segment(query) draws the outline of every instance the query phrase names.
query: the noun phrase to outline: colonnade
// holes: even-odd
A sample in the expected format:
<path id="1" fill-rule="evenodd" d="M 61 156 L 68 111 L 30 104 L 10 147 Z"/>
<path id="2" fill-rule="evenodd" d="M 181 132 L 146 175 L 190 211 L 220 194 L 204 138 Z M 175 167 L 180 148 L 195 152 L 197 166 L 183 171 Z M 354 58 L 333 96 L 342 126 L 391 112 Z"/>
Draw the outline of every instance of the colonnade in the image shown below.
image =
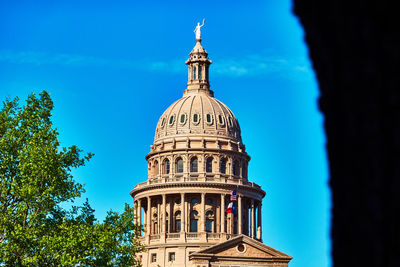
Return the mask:
<path id="1" fill-rule="evenodd" d="M 134 201 L 135 207 L 135 223 L 143 226 L 144 236 L 156 236 L 161 239 L 168 238 L 169 234 L 182 234 L 189 233 L 193 235 L 205 233 L 220 233 L 232 235 L 240 234 L 244 234 L 256 239 L 261 240 L 262 232 L 262 216 L 261 212 L 262 204 L 261 200 L 246 197 L 241 194 L 237 194 L 237 210 L 236 214 L 225 212 L 230 199 L 230 194 L 201 193 L 197 193 L 161 194 L 139 198 Z"/>

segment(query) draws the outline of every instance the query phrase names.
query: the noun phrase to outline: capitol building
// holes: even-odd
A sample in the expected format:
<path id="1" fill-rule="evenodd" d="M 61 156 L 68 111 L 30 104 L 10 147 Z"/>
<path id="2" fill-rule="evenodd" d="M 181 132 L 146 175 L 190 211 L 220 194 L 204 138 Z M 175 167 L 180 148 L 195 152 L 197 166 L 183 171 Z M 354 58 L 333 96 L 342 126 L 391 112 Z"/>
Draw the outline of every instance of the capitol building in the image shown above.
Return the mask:
<path id="1" fill-rule="evenodd" d="M 261 187 L 248 179 L 248 165 L 250 160 L 241 137 L 241 131 L 237 118 L 227 106 L 215 98 L 209 83 L 209 68 L 212 63 L 201 43 L 200 28 L 196 33 L 196 43 L 189 55 L 189 59 L 185 62 L 188 67 L 188 81 L 182 97 L 167 108 L 158 121 L 156 128 L 154 142 L 146 159 L 148 163 L 148 179 L 136 185 L 130 194 L 134 198 L 135 210 L 135 222 L 143 227 L 140 239 L 147 249 L 137 255 L 142 266 L 222 267 L 267 266 L 282 267 L 287 266 L 292 257 L 262 243 L 262 203 L 265 193 Z"/>

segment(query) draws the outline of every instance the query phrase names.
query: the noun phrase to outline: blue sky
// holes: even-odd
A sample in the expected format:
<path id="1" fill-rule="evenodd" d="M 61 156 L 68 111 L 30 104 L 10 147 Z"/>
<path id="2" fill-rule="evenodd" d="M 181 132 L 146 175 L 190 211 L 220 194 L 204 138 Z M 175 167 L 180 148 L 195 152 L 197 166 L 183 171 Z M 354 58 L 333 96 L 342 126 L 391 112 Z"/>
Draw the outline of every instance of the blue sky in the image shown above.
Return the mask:
<path id="1" fill-rule="evenodd" d="M 134 185 L 146 179 L 147 165 L 144 157 L 149 151 L 158 118 L 169 105 L 181 96 L 187 81 L 186 59 L 195 43 L 193 30 L 197 22 L 206 19 L 206 24 L 202 30 L 203 44 L 213 62 L 210 68 L 210 82 L 216 98 L 228 105 L 238 118 L 242 131 L 242 138 L 251 157 L 249 176 L 251 180 L 261 185 L 267 194 L 263 203 L 263 239 L 265 243 L 294 257 L 290 267 L 330 266 L 329 223 L 330 196 L 327 184 L 328 177 L 322 116 L 317 108 L 318 90 L 303 38 L 303 32 L 296 18 L 292 14 L 290 1 L 261 1 L 182 1 L 4 1 L 0 3 L 0 99 L 17 96 L 24 100 L 30 93 L 48 90 L 55 103 L 53 118 L 64 146 L 76 144 L 86 151 L 95 153 L 95 157 L 86 166 L 74 171 L 75 178 L 86 186 L 86 194 L 100 219 L 104 217 L 108 209 L 121 210 L 125 202 L 131 203 L 130 191 Z"/>

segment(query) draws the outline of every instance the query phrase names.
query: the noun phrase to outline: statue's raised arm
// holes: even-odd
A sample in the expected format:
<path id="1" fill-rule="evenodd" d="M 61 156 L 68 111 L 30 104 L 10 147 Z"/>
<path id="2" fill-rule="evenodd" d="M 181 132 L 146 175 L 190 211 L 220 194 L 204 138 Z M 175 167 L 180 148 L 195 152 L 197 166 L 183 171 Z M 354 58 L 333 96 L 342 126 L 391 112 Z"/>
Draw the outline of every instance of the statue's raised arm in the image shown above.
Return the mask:
<path id="1" fill-rule="evenodd" d="M 196 40 L 201 40 L 201 27 L 205 26 L 204 25 L 205 20 L 204 18 L 201 26 L 199 21 L 194 31 L 196 36 Z"/>

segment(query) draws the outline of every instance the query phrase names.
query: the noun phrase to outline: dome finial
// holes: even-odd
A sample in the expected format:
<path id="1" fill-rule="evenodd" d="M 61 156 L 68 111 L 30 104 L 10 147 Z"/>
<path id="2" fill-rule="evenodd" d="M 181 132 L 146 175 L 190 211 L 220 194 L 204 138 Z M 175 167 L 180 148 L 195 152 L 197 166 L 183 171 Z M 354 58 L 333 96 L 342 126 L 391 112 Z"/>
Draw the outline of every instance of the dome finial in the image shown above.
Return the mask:
<path id="1" fill-rule="evenodd" d="M 196 38 L 196 44 L 192 50 L 189 55 L 191 57 L 185 62 L 188 66 L 188 79 L 187 88 L 184 92 L 184 95 L 188 93 L 199 93 L 201 92 L 213 96 L 213 91 L 210 90 L 209 78 L 208 77 L 209 67 L 212 61 L 208 59 L 208 55 L 206 51 L 201 44 L 201 29 L 204 25 L 205 20 L 204 18 L 201 25 L 199 21 L 194 31 Z"/>
<path id="2" fill-rule="evenodd" d="M 199 21 L 194 31 L 195 32 L 196 40 L 197 42 L 201 42 L 201 27 L 205 26 L 204 25 L 205 20 L 204 18 L 201 26 Z"/>

